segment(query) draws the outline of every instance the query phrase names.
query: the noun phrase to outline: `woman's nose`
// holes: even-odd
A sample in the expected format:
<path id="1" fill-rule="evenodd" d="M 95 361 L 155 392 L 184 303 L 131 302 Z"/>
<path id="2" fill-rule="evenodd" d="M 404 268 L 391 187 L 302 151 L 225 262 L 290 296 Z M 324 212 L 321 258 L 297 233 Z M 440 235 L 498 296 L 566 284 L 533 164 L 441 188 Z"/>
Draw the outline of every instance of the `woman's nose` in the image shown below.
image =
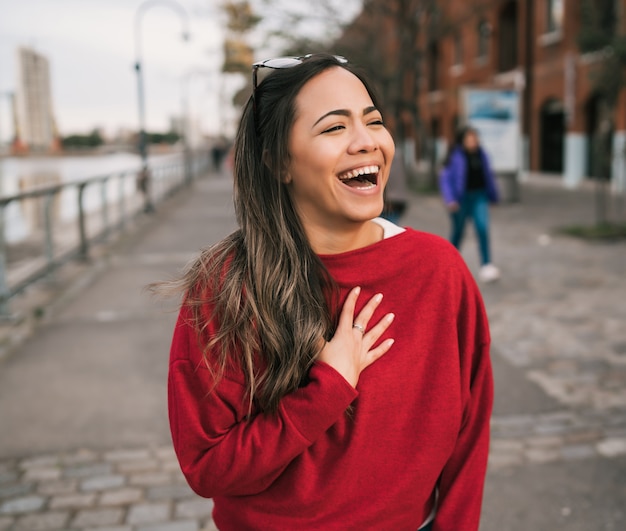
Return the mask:
<path id="1" fill-rule="evenodd" d="M 349 151 L 354 153 L 363 152 L 368 152 L 376 150 L 378 146 L 375 136 L 368 128 L 365 124 L 359 124 L 354 129 L 353 137 L 350 146 Z"/>

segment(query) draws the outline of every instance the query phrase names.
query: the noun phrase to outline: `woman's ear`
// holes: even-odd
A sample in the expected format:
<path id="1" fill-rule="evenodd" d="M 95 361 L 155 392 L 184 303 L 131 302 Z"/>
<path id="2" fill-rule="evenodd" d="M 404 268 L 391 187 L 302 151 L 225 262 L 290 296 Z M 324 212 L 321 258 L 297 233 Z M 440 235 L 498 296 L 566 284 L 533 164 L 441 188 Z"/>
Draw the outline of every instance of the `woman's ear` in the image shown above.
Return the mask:
<path id="1" fill-rule="evenodd" d="M 264 150 L 262 158 L 263 162 L 270 172 L 274 172 L 274 164 L 273 164 L 268 150 Z M 284 167 L 280 172 L 280 181 L 285 184 L 288 184 L 293 180 L 289 172 L 288 167 Z"/>

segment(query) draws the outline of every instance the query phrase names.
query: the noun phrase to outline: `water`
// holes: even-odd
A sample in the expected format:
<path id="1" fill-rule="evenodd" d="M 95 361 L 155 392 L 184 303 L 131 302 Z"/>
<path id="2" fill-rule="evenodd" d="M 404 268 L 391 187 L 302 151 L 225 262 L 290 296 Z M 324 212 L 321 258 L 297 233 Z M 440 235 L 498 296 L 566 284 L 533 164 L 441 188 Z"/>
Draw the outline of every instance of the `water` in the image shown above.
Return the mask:
<path id="1" fill-rule="evenodd" d="M 35 188 L 71 182 L 127 171 L 136 173 L 140 166 L 141 161 L 139 155 L 128 153 L 115 153 L 102 155 L 55 157 L 32 157 L 20 158 L 14 157 L 0 158 L 0 196 L 10 196 Z M 5 208 L 5 238 L 10 243 L 23 241 L 41 226 L 42 219 L 41 206 L 28 201 L 13 201 Z M 55 218 L 64 221 L 70 221 L 77 216 L 77 200 L 75 187 L 64 191 L 55 201 Z M 99 207 L 101 199 L 96 186 L 87 188 L 85 201 L 87 212 Z M 180 158 L 178 154 L 152 155 L 149 161 L 154 165 L 162 164 Z M 107 195 L 112 201 L 118 192 L 115 188 L 116 184 L 112 179 Z M 128 194 L 134 193 L 134 180 L 128 179 Z"/>

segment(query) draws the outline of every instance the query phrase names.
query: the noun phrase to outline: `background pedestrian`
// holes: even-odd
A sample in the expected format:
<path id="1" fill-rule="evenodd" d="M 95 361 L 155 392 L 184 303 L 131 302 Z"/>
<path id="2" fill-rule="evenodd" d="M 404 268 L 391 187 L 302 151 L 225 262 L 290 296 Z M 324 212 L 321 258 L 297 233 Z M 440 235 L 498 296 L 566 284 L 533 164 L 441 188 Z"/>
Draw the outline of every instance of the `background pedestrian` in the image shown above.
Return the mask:
<path id="1" fill-rule="evenodd" d="M 492 263 L 489 233 L 489 203 L 496 203 L 499 199 L 496 181 L 488 156 L 480 145 L 477 131 L 470 127 L 464 127 L 459 130 L 444 162 L 439 179 L 440 190 L 451 218 L 451 229 L 450 242 L 460 250 L 464 235 L 467 218 L 472 218 L 478 240 L 481 264 L 479 276 L 482 281 L 489 282 L 497 280 L 500 276 L 498 268 Z"/>

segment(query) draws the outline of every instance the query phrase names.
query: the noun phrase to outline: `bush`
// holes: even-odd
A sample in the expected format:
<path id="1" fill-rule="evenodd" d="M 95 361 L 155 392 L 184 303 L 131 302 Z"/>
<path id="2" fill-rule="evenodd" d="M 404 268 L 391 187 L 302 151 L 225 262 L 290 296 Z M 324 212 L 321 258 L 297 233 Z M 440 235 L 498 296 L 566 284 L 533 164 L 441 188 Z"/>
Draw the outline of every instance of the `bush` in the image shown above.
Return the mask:
<path id="1" fill-rule="evenodd" d="M 579 225 L 564 227 L 559 231 L 568 235 L 591 240 L 607 240 L 611 241 L 616 240 L 626 239 L 626 224 L 618 223 L 612 223 L 608 222 L 594 225 Z"/>
<path id="2" fill-rule="evenodd" d="M 96 148 L 104 143 L 99 131 L 95 130 L 88 135 L 81 135 L 77 134 L 66 136 L 61 139 L 62 146 L 65 148 Z"/>

